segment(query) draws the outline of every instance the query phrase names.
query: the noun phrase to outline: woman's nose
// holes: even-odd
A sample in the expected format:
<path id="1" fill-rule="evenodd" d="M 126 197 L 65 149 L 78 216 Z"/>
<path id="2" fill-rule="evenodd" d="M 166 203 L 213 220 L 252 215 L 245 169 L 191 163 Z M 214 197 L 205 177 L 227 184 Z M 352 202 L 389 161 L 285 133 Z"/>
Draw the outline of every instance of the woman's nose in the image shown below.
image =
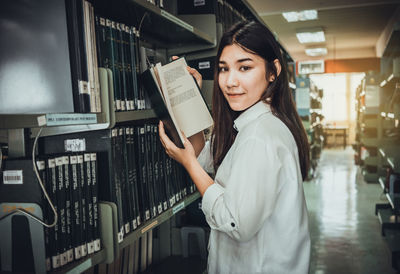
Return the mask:
<path id="1" fill-rule="evenodd" d="M 238 86 L 239 81 L 238 80 L 236 73 L 234 71 L 230 71 L 228 75 L 227 82 L 227 86 L 230 87 L 234 87 Z"/>

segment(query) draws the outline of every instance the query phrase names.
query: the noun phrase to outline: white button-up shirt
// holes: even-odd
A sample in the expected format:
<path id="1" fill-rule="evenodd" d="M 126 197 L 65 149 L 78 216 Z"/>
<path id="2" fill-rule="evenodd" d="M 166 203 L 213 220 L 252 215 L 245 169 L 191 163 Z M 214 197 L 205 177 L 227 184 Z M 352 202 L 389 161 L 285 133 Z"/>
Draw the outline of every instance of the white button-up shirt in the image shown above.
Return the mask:
<path id="1" fill-rule="evenodd" d="M 235 127 L 238 131 L 235 141 L 222 162 L 215 176 L 214 183 L 205 192 L 202 202 L 202 209 L 211 228 L 209 247 L 208 270 L 210 274 L 217 273 L 258 273 L 305 274 L 309 271 L 310 243 L 307 209 L 302 184 L 302 178 L 297 147 L 294 139 L 290 131 L 283 122 L 272 114 L 269 105 L 262 102 L 258 102 L 239 116 L 234 122 Z M 207 172 L 212 172 L 212 155 L 208 141 L 197 159 Z"/>

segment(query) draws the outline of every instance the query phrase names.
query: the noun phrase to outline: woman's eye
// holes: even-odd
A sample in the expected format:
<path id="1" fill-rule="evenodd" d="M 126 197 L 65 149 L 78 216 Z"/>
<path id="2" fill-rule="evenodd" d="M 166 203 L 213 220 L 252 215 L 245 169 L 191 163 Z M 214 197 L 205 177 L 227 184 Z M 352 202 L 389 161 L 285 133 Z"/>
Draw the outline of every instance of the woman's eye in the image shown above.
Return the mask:
<path id="1" fill-rule="evenodd" d="M 219 67 L 219 70 L 220 72 L 224 72 L 228 70 L 226 67 Z"/>
<path id="2" fill-rule="evenodd" d="M 246 71 L 250 69 L 250 67 L 248 66 L 241 66 L 240 69 L 242 71 Z"/>

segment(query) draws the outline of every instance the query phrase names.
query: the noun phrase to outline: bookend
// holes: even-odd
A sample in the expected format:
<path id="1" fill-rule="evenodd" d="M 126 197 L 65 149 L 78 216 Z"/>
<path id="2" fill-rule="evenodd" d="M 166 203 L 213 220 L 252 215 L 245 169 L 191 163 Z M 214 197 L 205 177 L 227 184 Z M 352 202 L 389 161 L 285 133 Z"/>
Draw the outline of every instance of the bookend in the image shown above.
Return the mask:
<path id="1" fill-rule="evenodd" d="M 16 212 L 0 221 L 0 234 L 2 239 L 0 244 L 1 264 L 1 271 L 16 272 L 23 272 L 46 273 L 45 245 L 44 234 L 44 227 L 36 221 L 19 212 Z M 0 218 L 6 215 L 16 208 L 22 208 L 34 214 L 38 218 L 43 219 L 43 215 L 41 207 L 39 205 L 32 203 L 0 203 Z"/>

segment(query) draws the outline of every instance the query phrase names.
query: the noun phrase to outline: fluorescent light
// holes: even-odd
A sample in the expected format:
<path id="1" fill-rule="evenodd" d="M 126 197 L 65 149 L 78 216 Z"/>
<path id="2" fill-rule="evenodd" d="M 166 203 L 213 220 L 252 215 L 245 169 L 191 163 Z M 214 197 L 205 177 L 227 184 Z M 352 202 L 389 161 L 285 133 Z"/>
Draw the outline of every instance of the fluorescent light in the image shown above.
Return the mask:
<path id="1" fill-rule="evenodd" d="M 300 43 L 316 43 L 325 42 L 325 37 L 324 32 L 322 28 L 314 28 L 310 29 L 296 30 L 296 35 Z"/>
<path id="2" fill-rule="evenodd" d="M 305 49 L 306 54 L 309 56 L 319 56 L 326 55 L 327 53 L 327 48 L 326 48 L 320 47 L 322 48 L 311 48 Z"/>
<path id="3" fill-rule="evenodd" d="M 289 22 L 306 21 L 310 20 L 314 20 L 318 19 L 318 15 L 317 10 L 302 10 L 304 11 L 294 12 L 286 12 L 282 13 L 283 17 Z"/>

